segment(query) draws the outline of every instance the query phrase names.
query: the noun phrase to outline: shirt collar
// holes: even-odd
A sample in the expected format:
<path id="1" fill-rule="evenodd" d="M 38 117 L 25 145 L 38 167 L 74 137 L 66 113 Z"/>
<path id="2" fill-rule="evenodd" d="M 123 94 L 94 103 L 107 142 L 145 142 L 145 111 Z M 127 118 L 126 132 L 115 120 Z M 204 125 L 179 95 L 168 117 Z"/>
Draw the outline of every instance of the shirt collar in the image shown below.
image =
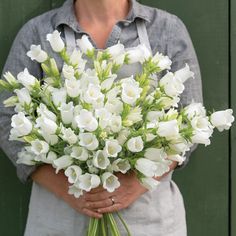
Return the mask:
<path id="1" fill-rule="evenodd" d="M 59 8 L 57 10 L 55 17 L 54 16 L 53 21 L 55 28 L 56 28 L 61 25 L 65 24 L 69 26 L 75 31 L 80 31 L 78 23 L 75 15 L 74 8 L 74 0 L 66 0 L 64 4 Z M 133 22 L 136 18 L 140 18 L 149 22 L 150 22 L 150 17 L 148 13 L 144 7 L 139 3 L 135 0 L 130 0 L 131 4 L 131 8 L 127 17 L 124 21 L 127 22 Z"/>

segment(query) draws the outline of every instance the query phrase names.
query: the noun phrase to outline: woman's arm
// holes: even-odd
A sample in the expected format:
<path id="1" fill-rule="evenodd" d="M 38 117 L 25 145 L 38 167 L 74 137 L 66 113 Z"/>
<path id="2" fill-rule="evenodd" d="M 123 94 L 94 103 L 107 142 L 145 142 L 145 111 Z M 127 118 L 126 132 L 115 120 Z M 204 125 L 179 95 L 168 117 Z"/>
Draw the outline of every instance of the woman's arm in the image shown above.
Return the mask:
<path id="1" fill-rule="evenodd" d="M 83 214 L 85 214 L 91 217 L 99 218 L 103 216 L 102 215 L 94 210 L 93 209 L 88 203 L 85 198 L 85 196 L 82 196 L 78 199 L 73 196 L 68 194 L 69 184 L 66 176 L 65 176 L 63 171 L 61 171 L 57 174 L 55 173 L 55 169 L 50 165 L 43 165 L 39 167 L 38 166 L 37 170 L 32 173 L 31 178 L 37 183 L 51 192 L 59 198 L 63 199 L 64 201 L 74 209 L 79 212 Z"/>
<path id="2" fill-rule="evenodd" d="M 26 54 L 32 44 L 39 44 L 37 36 L 34 31 L 34 26 L 31 21 L 27 22 L 18 33 L 15 39 L 11 48 L 6 62 L 2 73 L 9 71 L 15 76 L 22 71 L 27 67 L 30 73 L 34 75 L 35 77 L 40 78 L 42 75 L 41 69 L 39 64 L 32 61 L 28 58 Z M 0 146 L 7 156 L 13 163 L 16 166 L 18 178 L 24 183 L 25 183 L 30 175 L 36 168 L 35 166 L 29 166 L 21 164 L 16 164 L 17 158 L 17 153 L 21 150 L 24 145 L 23 143 L 14 141 L 8 141 L 11 128 L 11 118 L 15 113 L 13 108 L 4 108 L 3 101 L 11 96 L 10 92 L 2 91 L 0 94 Z"/>

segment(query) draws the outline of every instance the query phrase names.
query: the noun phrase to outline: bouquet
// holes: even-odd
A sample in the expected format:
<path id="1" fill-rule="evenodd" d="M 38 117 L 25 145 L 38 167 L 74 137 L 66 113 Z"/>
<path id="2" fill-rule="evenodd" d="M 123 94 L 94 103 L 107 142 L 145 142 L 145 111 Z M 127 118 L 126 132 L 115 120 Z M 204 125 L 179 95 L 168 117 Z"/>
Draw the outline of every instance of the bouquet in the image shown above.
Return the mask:
<path id="1" fill-rule="evenodd" d="M 47 38 L 54 52 L 59 54 L 64 63 L 63 67 L 59 71 L 56 61 L 43 50 L 40 45 L 32 45 L 27 54 L 31 59 L 40 63 L 44 74 L 43 79 L 37 79 L 26 69 L 18 74 L 16 79 L 9 71 L 4 75 L 5 79 L 0 81 L 0 88 L 15 93 L 3 103 L 7 107 L 15 107 L 16 114 L 11 117 L 11 128 L 9 140 L 15 140 L 26 143 L 23 149 L 18 155 L 18 163 L 29 165 L 51 164 L 55 169 L 56 173 L 63 169 L 70 185 L 68 192 L 78 198 L 85 192 L 89 192 L 100 185 L 110 193 L 121 186 L 115 173 L 127 174 L 133 171 L 141 183 L 148 189 L 152 190 L 160 183 L 154 178 L 160 176 L 170 170 L 169 166 L 175 160 L 181 165 L 185 159 L 185 154 L 195 144 L 202 144 L 209 145 L 214 128 L 220 131 L 228 130 L 234 120 L 231 109 L 208 113 L 201 103 L 192 103 L 185 107 L 178 106 L 180 96 L 184 90 L 184 81 L 195 78 L 188 65 L 174 73 L 169 71 L 171 67 L 171 59 L 157 52 L 153 57 L 147 48 L 143 44 L 128 50 L 120 43 L 101 51 L 95 49 L 85 35 L 77 41 L 78 46 L 70 55 L 67 50 L 58 30 L 48 34 Z M 104 215 L 102 219 L 90 219 L 87 235 L 120 235 L 114 216 L 110 213 Z M 127 78 L 117 78 L 119 70 L 124 65 L 129 65 L 133 63 L 141 63 L 142 71 Z M 130 236 L 129 228 L 118 212 L 119 218 Z M 156 73 L 167 72 L 160 80 L 156 80 Z"/>

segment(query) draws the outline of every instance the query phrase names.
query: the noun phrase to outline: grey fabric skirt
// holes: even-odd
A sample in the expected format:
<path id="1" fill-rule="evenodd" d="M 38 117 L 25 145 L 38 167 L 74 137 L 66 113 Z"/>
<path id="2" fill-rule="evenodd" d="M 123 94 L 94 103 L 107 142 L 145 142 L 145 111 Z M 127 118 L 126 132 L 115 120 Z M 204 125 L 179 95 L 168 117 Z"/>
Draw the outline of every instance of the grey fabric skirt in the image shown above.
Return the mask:
<path id="1" fill-rule="evenodd" d="M 141 198 L 126 209 L 121 212 L 130 229 L 133 236 L 187 236 L 184 204 L 182 196 L 177 186 L 171 178 L 171 174 L 161 182 L 155 191 L 145 193 Z M 75 211 L 63 201 L 52 194 L 40 186 L 34 183 L 32 189 L 31 197 L 27 222 L 24 236 L 85 236 L 89 220 L 89 218 Z M 124 236 L 126 235 L 121 225 L 121 235 Z"/>

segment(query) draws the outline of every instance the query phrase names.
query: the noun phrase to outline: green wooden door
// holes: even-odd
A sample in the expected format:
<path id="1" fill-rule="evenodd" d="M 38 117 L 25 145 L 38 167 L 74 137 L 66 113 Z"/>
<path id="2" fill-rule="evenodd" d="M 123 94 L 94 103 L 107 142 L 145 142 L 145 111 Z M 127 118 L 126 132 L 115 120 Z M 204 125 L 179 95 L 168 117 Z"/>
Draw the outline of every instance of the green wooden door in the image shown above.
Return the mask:
<path id="1" fill-rule="evenodd" d="M 222 134 L 216 133 L 212 141 L 212 145 L 206 148 L 201 146 L 191 157 L 191 160 L 185 169 L 175 173 L 175 179 L 179 186 L 184 197 L 187 213 L 188 232 L 190 236 L 225 236 L 229 235 L 229 140 L 229 134 L 225 133 Z M 202 73 L 204 98 L 205 104 L 207 108 L 223 109 L 229 106 L 229 69 L 228 65 L 229 61 L 229 44 L 228 0 L 188 0 L 162 0 L 154 1 L 144 0 L 143 3 L 147 4 L 167 10 L 179 16 L 185 23 L 189 31 L 196 49 L 199 60 Z"/>
<path id="2" fill-rule="evenodd" d="M 234 222 L 236 210 L 235 202 L 232 201 L 232 209 L 230 199 L 236 198 L 235 178 L 236 180 L 236 167 L 229 168 L 230 163 L 235 164 L 236 161 L 232 158 L 236 154 L 236 150 L 233 144 L 236 144 L 236 130 L 231 131 L 231 137 L 226 133 L 214 135 L 212 146 L 206 148 L 200 147 L 191 158 L 191 160 L 187 167 L 183 170 L 176 172 L 174 177 L 180 188 L 184 197 L 187 212 L 188 236 L 225 236 L 230 235 L 230 213 Z M 233 66 L 229 67 L 230 47 L 232 47 L 232 64 L 236 65 L 235 63 L 236 47 L 235 42 L 236 28 L 232 26 L 231 39 L 232 44 L 229 44 L 230 33 L 229 29 L 229 8 L 230 0 L 157 0 L 141 0 L 144 4 L 164 9 L 177 15 L 183 20 L 189 30 L 199 58 L 203 79 L 205 105 L 209 109 L 213 107 L 216 109 L 222 109 L 228 107 L 230 103 L 236 111 L 236 99 L 233 87 L 236 88 L 235 81 L 229 79 L 231 71 L 231 77 L 236 76 L 236 72 Z M 30 190 L 30 185 L 22 185 L 17 179 L 14 168 L 1 151 L 0 153 L 0 235 L 13 236 L 19 236 L 23 235 L 27 212 Z M 30 18 L 41 13 L 51 9 L 61 4 L 64 0 L 1 0 L 0 5 L 0 70 L 1 70 L 13 39 L 20 26 Z M 236 234 L 236 229 L 233 223 L 232 224 L 232 236 Z M 236 11 L 236 4 L 232 1 L 232 13 Z M 231 13 L 231 18 L 235 20 L 235 16 Z M 232 175 L 232 181 L 230 181 L 230 175 Z M 229 196 L 232 191 L 232 198 Z M 231 90 L 228 88 L 231 84 Z"/>

